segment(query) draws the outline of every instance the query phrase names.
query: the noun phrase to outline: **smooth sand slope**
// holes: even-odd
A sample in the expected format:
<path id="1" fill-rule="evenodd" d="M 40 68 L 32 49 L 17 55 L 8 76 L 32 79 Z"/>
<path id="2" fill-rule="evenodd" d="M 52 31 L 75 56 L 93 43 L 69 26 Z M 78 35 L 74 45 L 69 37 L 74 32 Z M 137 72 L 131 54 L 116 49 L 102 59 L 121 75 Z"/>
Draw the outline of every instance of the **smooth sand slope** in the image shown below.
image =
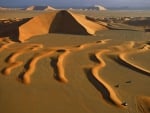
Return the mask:
<path id="1" fill-rule="evenodd" d="M 22 43 L 23 42 L 28 39 L 29 39 L 34 36 L 39 35 L 50 33 L 61 33 L 70 34 L 87 35 L 94 35 L 96 31 L 100 30 L 107 29 L 105 26 L 98 24 L 92 21 L 87 19 L 85 15 L 81 15 L 72 13 L 68 11 L 61 11 L 57 12 L 53 12 L 45 14 L 40 15 L 35 17 L 26 23 L 19 27 L 19 39 Z"/>

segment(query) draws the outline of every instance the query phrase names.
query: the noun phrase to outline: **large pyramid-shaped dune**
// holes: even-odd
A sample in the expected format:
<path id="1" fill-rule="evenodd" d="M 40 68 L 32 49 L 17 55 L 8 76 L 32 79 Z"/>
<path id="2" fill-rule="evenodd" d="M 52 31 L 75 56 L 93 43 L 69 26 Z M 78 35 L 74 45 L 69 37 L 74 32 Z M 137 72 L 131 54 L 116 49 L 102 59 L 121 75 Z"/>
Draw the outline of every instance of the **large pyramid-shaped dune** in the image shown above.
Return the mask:
<path id="1" fill-rule="evenodd" d="M 88 35 L 94 35 L 96 31 L 103 29 L 107 29 L 105 26 L 98 24 L 92 21 L 87 19 L 86 16 L 77 14 L 73 14 L 72 12 L 66 11 L 58 11 L 60 12 L 55 11 L 55 12 L 48 13 L 37 16 L 31 19 L 31 20 L 19 27 L 19 40 L 22 42 L 32 37 L 33 36 L 50 33 L 54 33 L 71 34 Z"/>

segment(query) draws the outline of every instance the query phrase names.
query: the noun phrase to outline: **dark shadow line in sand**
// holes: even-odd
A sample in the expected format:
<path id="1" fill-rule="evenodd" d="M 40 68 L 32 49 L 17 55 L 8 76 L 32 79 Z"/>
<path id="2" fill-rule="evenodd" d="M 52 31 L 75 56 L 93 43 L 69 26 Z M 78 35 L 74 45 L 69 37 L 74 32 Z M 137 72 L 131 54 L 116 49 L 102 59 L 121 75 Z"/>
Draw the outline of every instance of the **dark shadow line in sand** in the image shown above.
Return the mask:
<path id="1" fill-rule="evenodd" d="M 96 63 L 100 61 L 92 54 L 89 54 L 89 59 L 94 62 Z"/>
<path id="2" fill-rule="evenodd" d="M 150 76 L 150 73 L 146 72 L 135 67 L 129 64 L 128 64 L 119 58 L 119 56 L 114 57 L 116 56 L 109 56 L 110 58 L 119 64 L 127 68 L 139 73 L 143 74 L 147 76 Z"/>
<path id="3" fill-rule="evenodd" d="M 53 57 L 49 58 L 51 59 L 50 64 L 52 68 L 53 66 L 54 75 L 53 73 L 54 78 L 58 81 L 60 81 L 58 69 L 57 65 L 58 59 L 58 58 Z"/>
<path id="4" fill-rule="evenodd" d="M 102 95 L 104 99 L 105 100 L 109 103 L 115 105 L 117 105 L 111 100 L 110 95 L 110 94 L 103 84 L 100 83 L 93 75 L 91 71 L 91 69 L 85 68 L 84 71 L 85 72 L 88 79 L 93 86 L 100 92 L 101 92 Z"/>
<path id="5" fill-rule="evenodd" d="M 0 37 L 10 37 L 11 40 L 17 42 L 19 42 L 19 27 L 23 24 L 29 21 L 31 18 L 26 18 L 22 19 L 22 20 L 10 23 L 1 23 L 0 25 L 0 29 L 2 29 L 0 32 Z"/>
<path id="6" fill-rule="evenodd" d="M 18 75 L 19 82 L 20 80 L 23 84 L 24 76 L 25 72 L 29 69 L 29 65 L 32 61 L 33 59 L 32 57 L 31 60 L 30 58 L 24 66 L 24 70 Z"/>
<path id="7" fill-rule="evenodd" d="M 8 63 L 10 59 L 14 54 L 15 53 L 12 53 L 5 58 L 5 62 Z"/>
<path id="8" fill-rule="evenodd" d="M 142 30 L 135 30 L 135 29 L 115 28 L 115 27 L 110 27 L 110 26 L 108 26 L 108 29 L 110 29 L 110 30 L 127 30 L 127 31 L 142 31 Z M 144 31 L 144 30 L 143 30 Z"/>

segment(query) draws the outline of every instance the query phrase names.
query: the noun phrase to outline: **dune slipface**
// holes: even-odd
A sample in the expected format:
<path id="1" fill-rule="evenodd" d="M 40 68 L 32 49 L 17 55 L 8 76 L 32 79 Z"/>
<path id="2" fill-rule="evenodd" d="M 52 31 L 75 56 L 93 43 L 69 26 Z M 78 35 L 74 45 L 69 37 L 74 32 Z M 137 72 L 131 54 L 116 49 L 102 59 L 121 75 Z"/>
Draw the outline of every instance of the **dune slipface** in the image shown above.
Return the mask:
<path id="1" fill-rule="evenodd" d="M 45 14 L 40 15 L 35 17 L 26 23 L 19 27 L 19 40 L 22 42 L 32 37 L 32 36 L 44 34 L 49 33 L 56 33 L 71 34 L 88 35 L 94 35 L 96 31 L 104 29 L 106 29 L 106 27 L 102 25 L 96 23 L 92 21 L 87 19 L 86 16 L 72 13 L 68 11 L 61 11 L 57 12 L 53 12 Z"/>

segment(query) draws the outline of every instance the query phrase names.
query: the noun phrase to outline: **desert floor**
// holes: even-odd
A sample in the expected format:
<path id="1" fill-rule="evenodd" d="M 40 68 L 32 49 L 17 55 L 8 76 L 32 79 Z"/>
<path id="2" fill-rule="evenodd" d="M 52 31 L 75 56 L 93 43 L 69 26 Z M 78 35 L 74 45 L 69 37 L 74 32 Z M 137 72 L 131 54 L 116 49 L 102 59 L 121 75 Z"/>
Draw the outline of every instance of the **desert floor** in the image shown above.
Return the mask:
<path id="1" fill-rule="evenodd" d="M 57 34 L 54 33 L 35 36 L 23 43 L 18 42 L 8 37 L 7 33 L 2 32 L 9 27 L 9 23 L 16 24 L 20 19 L 29 18 L 44 12 L 41 11 L 0 11 L 0 109 L 1 113 L 150 113 L 150 63 L 150 32 L 145 32 L 143 27 L 120 24 L 112 24 L 112 27 L 118 29 L 97 31 L 95 36 L 85 35 Z M 81 11 L 73 11 L 76 13 L 80 13 L 94 17 L 112 17 L 116 18 L 121 17 L 150 17 L 149 11 L 107 11 L 103 12 Z"/>

